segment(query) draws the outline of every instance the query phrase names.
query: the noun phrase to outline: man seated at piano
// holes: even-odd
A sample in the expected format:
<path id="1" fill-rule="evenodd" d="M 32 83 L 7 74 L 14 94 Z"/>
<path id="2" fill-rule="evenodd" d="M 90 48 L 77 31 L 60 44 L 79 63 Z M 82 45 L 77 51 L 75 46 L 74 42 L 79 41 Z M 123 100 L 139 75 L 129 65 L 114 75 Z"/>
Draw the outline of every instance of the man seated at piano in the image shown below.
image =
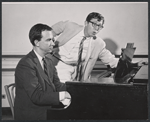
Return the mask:
<path id="1" fill-rule="evenodd" d="M 96 12 L 91 12 L 87 17 L 85 21 L 84 26 L 78 24 L 70 21 L 61 21 L 57 23 L 52 26 L 53 30 L 52 30 L 54 37 L 58 37 L 55 42 L 55 46 L 53 54 L 55 62 L 57 62 L 56 65 L 57 71 L 61 82 L 72 81 L 84 81 L 82 82 L 90 81 L 90 76 L 94 66 L 98 58 L 106 65 L 108 65 L 112 68 L 116 68 L 118 63 L 118 59 L 108 50 L 105 48 L 106 44 L 105 43 L 101 38 L 96 36 L 104 27 L 104 18 L 101 14 Z M 143 66 L 143 61 L 141 61 L 133 65 L 139 66 Z"/>
<path id="2" fill-rule="evenodd" d="M 57 75 L 56 69 L 53 64 L 52 60 L 49 59 L 45 56 L 47 53 L 52 51 L 54 45 L 54 39 L 51 30 L 53 29 L 47 25 L 39 23 L 35 25 L 30 29 L 29 36 L 30 41 L 33 46 L 33 48 L 31 52 L 30 52 L 20 60 L 16 68 L 15 73 L 15 77 L 16 95 L 14 105 L 14 116 L 15 120 L 46 120 L 47 118 L 47 114 L 46 116 L 47 109 L 62 107 L 62 108 L 70 103 L 70 99 L 68 99 L 69 95 L 66 91 L 66 85 L 63 83 L 61 83 Z"/>

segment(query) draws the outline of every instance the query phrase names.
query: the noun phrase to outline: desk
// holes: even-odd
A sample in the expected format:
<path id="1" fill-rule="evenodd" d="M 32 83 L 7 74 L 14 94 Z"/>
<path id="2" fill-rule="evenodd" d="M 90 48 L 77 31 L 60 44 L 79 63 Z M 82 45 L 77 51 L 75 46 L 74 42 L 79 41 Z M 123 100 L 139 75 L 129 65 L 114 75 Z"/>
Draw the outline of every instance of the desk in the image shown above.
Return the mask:
<path id="1" fill-rule="evenodd" d="M 148 100 L 147 95 L 148 97 L 147 88 L 147 84 L 143 83 L 135 84 L 134 83 L 130 84 L 119 84 L 114 82 L 113 78 L 105 78 L 97 79 L 99 78 L 94 78 L 93 77 L 92 82 L 88 83 L 82 82 L 84 83 L 76 82 L 66 82 L 67 87 L 67 91 L 70 93 L 72 100 L 71 98 L 71 103 L 67 108 L 60 110 L 48 110 L 47 113 L 47 119 L 50 120 L 128 120 L 142 120 L 142 119 L 146 120 L 148 117 Z"/>

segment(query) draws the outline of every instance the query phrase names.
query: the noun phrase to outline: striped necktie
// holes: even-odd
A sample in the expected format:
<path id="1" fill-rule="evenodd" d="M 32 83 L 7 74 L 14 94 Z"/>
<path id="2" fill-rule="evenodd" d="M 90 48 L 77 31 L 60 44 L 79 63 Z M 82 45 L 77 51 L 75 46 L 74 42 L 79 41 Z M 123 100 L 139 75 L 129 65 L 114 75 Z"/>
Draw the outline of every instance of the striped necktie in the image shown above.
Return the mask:
<path id="1" fill-rule="evenodd" d="M 52 83 L 48 76 L 48 72 L 46 60 L 45 58 L 41 59 L 43 60 L 43 63 L 44 71 L 48 78 L 49 82 L 50 82 L 54 89 L 55 92 L 56 90 L 55 85 Z"/>
<path id="2" fill-rule="evenodd" d="M 75 80 L 80 81 L 82 77 L 82 59 L 83 45 L 84 40 L 85 42 L 86 37 L 82 37 L 84 38 L 82 39 L 79 47 L 78 57 L 77 66 L 77 73 L 75 79 Z"/>
<path id="3" fill-rule="evenodd" d="M 41 59 L 43 60 L 44 71 L 48 78 L 48 73 L 47 68 L 46 59 L 45 58 Z"/>

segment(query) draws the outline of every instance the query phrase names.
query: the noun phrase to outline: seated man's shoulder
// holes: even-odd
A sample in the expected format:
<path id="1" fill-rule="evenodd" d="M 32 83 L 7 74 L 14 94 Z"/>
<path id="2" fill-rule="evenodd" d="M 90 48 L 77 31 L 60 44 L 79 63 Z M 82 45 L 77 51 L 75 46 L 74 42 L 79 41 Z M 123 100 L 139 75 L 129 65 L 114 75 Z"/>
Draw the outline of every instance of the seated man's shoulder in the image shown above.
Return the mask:
<path id="1" fill-rule="evenodd" d="M 24 56 L 20 59 L 19 64 L 24 64 L 22 65 L 28 64 L 32 65 L 33 63 L 33 59 L 29 53 L 28 54 Z"/>

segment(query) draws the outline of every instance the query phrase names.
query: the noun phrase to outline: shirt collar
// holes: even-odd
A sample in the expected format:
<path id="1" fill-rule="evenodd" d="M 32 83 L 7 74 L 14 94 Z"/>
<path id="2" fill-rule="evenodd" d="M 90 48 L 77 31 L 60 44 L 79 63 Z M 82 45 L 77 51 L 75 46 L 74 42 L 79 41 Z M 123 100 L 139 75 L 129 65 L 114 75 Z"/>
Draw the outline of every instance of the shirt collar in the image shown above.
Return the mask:
<path id="1" fill-rule="evenodd" d="M 80 33 L 80 35 L 82 38 L 85 37 L 84 32 L 84 28 Z M 92 37 L 86 37 L 86 39 L 90 39 Z"/>
<path id="2" fill-rule="evenodd" d="M 84 32 L 84 28 L 81 32 L 81 36 L 84 37 L 85 37 Z M 93 38 L 91 37 L 86 37 L 87 40 Z"/>
<path id="3" fill-rule="evenodd" d="M 34 50 L 33 50 L 41 63 L 42 60 L 44 58 L 42 57 Z"/>

